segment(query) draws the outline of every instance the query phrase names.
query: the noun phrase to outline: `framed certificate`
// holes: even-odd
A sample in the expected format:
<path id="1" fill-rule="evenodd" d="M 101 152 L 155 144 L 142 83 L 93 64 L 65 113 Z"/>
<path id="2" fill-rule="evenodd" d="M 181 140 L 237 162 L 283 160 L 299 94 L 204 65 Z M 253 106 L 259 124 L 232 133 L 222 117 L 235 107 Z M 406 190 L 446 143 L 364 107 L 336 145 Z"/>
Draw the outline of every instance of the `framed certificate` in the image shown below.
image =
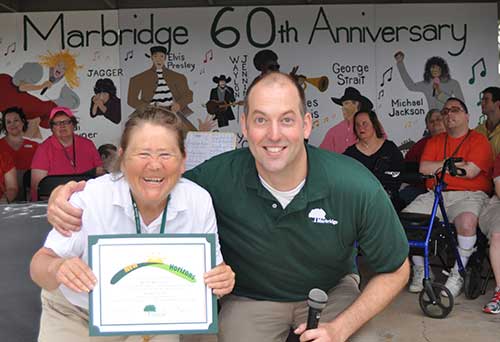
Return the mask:
<path id="1" fill-rule="evenodd" d="M 89 236 L 89 264 L 98 280 L 94 290 L 89 293 L 89 331 L 91 336 L 180 334 L 199 333 L 216 333 L 218 325 L 216 306 L 216 299 L 211 290 L 204 283 L 203 274 L 215 266 L 215 234 L 148 234 L 134 235 L 107 235 Z"/>

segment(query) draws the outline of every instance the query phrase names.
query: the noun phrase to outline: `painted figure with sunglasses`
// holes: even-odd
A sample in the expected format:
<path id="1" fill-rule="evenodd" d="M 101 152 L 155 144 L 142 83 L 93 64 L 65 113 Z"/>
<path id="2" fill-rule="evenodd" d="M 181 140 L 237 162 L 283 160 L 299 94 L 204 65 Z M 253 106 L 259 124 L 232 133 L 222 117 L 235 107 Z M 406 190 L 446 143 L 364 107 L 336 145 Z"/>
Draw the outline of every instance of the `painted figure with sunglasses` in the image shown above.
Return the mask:
<path id="1" fill-rule="evenodd" d="M 31 178 L 31 196 L 33 201 L 37 201 L 37 190 L 39 182 L 47 175 L 57 175 L 80 174 L 96 169 L 96 174 L 100 175 L 104 173 L 101 159 L 93 142 L 90 140 L 74 134 L 77 121 L 71 110 L 66 107 L 55 107 L 50 114 L 49 120 L 51 129 L 53 134 L 44 141 L 39 147 L 34 155 L 31 167 L 32 171 Z"/>
<path id="2" fill-rule="evenodd" d="M 445 159 L 452 157 L 463 158 L 462 162 L 456 163 L 457 167 L 464 169 L 467 173 L 463 176 L 457 176 L 445 175 L 446 188 L 443 196 L 446 212 L 450 221 L 454 223 L 457 231 L 458 249 L 462 263 L 465 267 L 471 254 L 473 253 L 476 240 L 476 232 L 479 214 L 488 199 L 488 195 L 492 190 L 491 177 L 491 170 L 493 165 L 492 150 L 487 138 L 473 130 L 469 129 L 469 116 L 467 108 L 464 102 L 456 98 L 449 98 L 441 111 L 446 131 L 431 138 L 426 144 L 420 162 L 419 171 L 424 174 L 433 174 L 441 168 Z M 417 197 L 404 211 L 430 214 L 434 198 L 434 192 L 430 191 Z M 413 278 L 409 288 L 410 292 L 419 292 L 423 289 L 424 265 L 423 257 L 413 255 L 412 259 L 414 263 Z M 464 281 L 458 271 L 456 262 L 445 284 L 455 298 L 460 294 Z M 428 189 L 434 186 L 433 179 L 425 181 Z M 442 219 L 440 210 L 437 215 Z"/>

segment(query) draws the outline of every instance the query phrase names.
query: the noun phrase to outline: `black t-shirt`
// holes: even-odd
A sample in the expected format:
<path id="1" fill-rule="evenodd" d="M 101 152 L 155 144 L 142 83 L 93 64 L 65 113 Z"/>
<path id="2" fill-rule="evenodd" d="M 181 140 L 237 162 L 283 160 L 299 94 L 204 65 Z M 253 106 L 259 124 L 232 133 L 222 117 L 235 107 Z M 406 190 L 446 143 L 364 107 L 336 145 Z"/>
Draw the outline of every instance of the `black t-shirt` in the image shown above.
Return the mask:
<path id="1" fill-rule="evenodd" d="M 382 184 L 392 199 L 398 192 L 401 182 L 398 177 L 393 177 L 385 173 L 389 171 L 396 171 L 394 172 L 402 171 L 404 166 L 404 161 L 403 156 L 396 145 L 391 140 L 385 140 L 381 147 L 373 154 L 368 156 L 363 153 L 357 148 L 355 144 L 350 146 L 344 153 L 360 162 L 373 173 Z"/>

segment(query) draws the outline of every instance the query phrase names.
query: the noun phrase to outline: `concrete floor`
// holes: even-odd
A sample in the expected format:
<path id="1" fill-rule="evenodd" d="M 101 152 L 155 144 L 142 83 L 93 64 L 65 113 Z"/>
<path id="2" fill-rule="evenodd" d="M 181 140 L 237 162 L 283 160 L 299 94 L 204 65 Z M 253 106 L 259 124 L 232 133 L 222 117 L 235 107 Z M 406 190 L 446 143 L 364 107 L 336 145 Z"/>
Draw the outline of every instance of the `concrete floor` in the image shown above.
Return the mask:
<path id="1" fill-rule="evenodd" d="M 490 280 L 485 294 L 474 300 L 469 300 L 462 294 L 456 298 L 454 307 L 450 314 L 444 319 L 433 319 L 425 316 L 420 308 L 418 300 L 418 294 L 413 294 L 403 290 L 393 303 L 380 314 L 373 319 L 371 323 L 376 330 L 379 337 L 378 341 L 383 342 L 453 342 L 457 341 L 472 342 L 500 342 L 500 315 L 490 315 L 482 312 L 482 308 L 491 298 L 494 286 L 494 281 Z M 184 336 L 182 342 L 217 342 L 216 336 Z M 444 283 L 445 279 L 443 275 L 437 275 L 438 281 Z"/>

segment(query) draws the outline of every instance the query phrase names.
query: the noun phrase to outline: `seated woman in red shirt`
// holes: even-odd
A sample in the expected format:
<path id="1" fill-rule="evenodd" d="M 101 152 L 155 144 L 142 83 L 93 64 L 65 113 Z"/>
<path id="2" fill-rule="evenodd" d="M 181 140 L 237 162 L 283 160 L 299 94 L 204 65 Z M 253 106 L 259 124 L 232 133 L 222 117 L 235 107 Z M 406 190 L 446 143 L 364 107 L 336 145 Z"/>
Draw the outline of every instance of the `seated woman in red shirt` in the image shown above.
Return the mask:
<path id="1" fill-rule="evenodd" d="M 6 134 L 0 141 L 0 154 L 4 155 L 7 154 L 12 158 L 17 172 L 17 182 L 20 187 L 22 186 L 23 176 L 26 171 L 30 169 L 32 160 L 35 152 L 38 146 L 37 142 L 24 138 L 24 134 L 28 127 L 28 122 L 22 108 L 16 107 L 10 107 L 3 112 L 2 119 L 3 124 L 2 131 Z M 26 200 L 25 195 L 22 191 L 19 191 L 17 199 L 20 200 Z"/>
<path id="2" fill-rule="evenodd" d="M 0 203 L 9 203 L 13 201 L 16 197 L 18 190 L 16 171 L 12 158 L 7 154 L 0 154 Z"/>
<path id="3" fill-rule="evenodd" d="M 31 167 L 32 168 L 31 183 L 31 196 L 33 201 L 37 201 L 37 191 L 39 182 L 47 175 L 59 175 L 80 174 L 88 172 L 95 169 L 97 175 L 103 174 L 104 170 L 102 166 L 102 162 L 95 146 L 92 141 L 73 133 L 78 122 L 70 109 L 65 107 L 57 107 L 51 110 L 49 118 L 50 126 L 53 134 L 40 144 L 34 156 Z"/>
<path id="4" fill-rule="evenodd" d="M 30 169 L 32 158 L 38 146 L 37 142 L 24 138 L 23 134 L 26 130 L 28 126 L 27 120 L 22 108 L 16 107 L 12 107 L 5 110 L 2 119 L 3 125 L 2 129 L 5 134 L 4 138 L 0 139 L 0 153 L 6 153 L 10 155 L 14 162 L 16 169 L 24 171 Z"/>

